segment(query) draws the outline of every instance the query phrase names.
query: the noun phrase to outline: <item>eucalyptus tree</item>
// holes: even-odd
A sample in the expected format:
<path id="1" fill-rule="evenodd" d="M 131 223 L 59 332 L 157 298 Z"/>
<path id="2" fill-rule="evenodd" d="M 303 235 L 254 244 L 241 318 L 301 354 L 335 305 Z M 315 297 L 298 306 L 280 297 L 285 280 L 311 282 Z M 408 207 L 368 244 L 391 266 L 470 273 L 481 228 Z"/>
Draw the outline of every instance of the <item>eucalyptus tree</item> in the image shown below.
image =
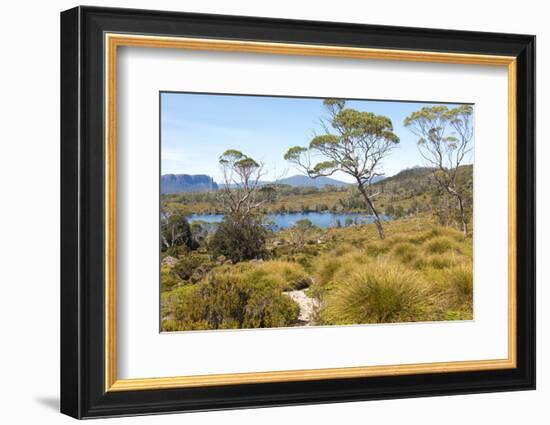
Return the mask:
<path id="1" fill-rule="evenodd" d="M 290 234 L 292 243 L 296 246 L 298 250 L 302 250 L 308 238 L 312 233 L 316 229 L 312 222 L 308 219 L 299 219 L 290 229 Z"/>
<path id="2" fill-rule="evenodd" d="M 219 163 L 222 171 L 223 183 L 219 195 L 223 208 L 231 215 L 235 218 L 245 218 L 249 216 L 267 200 L 259 200 L 258 195 L 260 187 L 260 178 L 265 175 L 263 169 L 263 165 L 252 158 L 235 149 L 229 149 L 222 154 L 219 159 Z"/>
<path id="3" fill-rule="evenodd" d="M 263 225 L 263 217 L 258 211 L 259 207 L 267 201 L 266 196 L 260 196 L 260 178 L 264 176 L 263 165 L 252 158 L 235 149 L 229 149 L 222 154 L 219 159 L 219 164 L 222 171 L 223 183 L 218 193 L 219 198 L 225 211 L 223 221 L 218 225 L 214 234 L 209 242 L 209 251 L 216 257 L 222 255 L 231 261 L 236 262 L 258 258 L 262 258 L 265 254 L 266 230 Z"/>
<path id="4" fill-rule="evenodd" d="M 176 247 L 181 247 L 185 246 L 191 249 L 195 249 L 197 245 L 192 236 L 191 228 L 185 216 L 182 212 L 176 210 L 166 211 L 164 208 L 161 213 L 160 228 L 160 238 L 162 243 L 161 248 L 164 251 Z"/>
<path id="5" fill-rule="evenodd" d="M 384 239 L 385 235 L 380 217 L 374 203 L 374 198 L 378 193 L 371 193 L 371 186 L 375 177 L 383 175 L 381 171 L 381 162 L 399 142 L 399 138 L 393 131 L 392 121 L 388 117 L 368 112 L 360 111 L 347 107 L 344 99 L 325 99 L 323 103 L 328 113 L 327 117 L 320 119 L 325 134 L 317 135 L 312 139 L 307 147 L 296 146 L 289 149 L 283 158 L 296 166 L 312 178 L 332 175 L 337 172 L 342 172 L 352 177 L 361 195 L 365 200 L 373 216 L 380 239 Z"/>
<path id="6" fill-rule="evenodd" d="M 459 185 L 457 179 L 457 173 L 460 166 L 467 160 L 472 149 L 473 129 L 473 108 L 469 105 L 461 105 L 455 108 L 449 108 L 443 105 L 424 107 L 405 118 L 404 125 L 414 134 L 419 137 L 417 145 L 420 153 L 429 166 L 433 169 L 433 176 L 436 182 L 456 200 L 464 235 L 468 234 L 468 222 L 464 206 L 465 188 Z"/>

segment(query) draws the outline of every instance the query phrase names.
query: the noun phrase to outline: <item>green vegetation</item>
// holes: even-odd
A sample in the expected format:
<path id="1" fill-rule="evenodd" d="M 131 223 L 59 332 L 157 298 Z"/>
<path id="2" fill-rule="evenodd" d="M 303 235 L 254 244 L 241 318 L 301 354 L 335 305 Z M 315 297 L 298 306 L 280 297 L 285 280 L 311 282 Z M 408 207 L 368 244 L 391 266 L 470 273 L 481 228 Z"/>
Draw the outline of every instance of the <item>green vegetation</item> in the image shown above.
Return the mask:
<path id="1" fill-rule="evenodd" d="M 376 198 L 378 207 L 386 214 L 396 218 L 419 214 L 428 214 L 434 217 L 441 225 L 457 227 L 461 222 L 452 199 L 433 179 L 431 170 L 427 168 L 414 168 L 409 170 L 405 170 L 396 175 L 372 184 L 372 189 L 380 193 Z M 260 214 L 267 214 L 309 212 L 349 212 L 369 214 L 368 206 L 359 196 L 354 186 L 340 187 L 330 186 L 323 188 L 274 185 L 269 188 L 276 190 L 277 197 L 263 203 L 257 210 Z M 162 195 L 161 201 L 164 209 L 177 211 L 187 216 L 193 214 L 223 214 L 225 210 L 221 207 L 217 192 L 199 192 L 167 195 Z M 458 168 L 457 179 L 466 192 L 464 201 L 468 216 L 472 214 L 472 165 L 465 165 Z M 257 196 L 258 201 L 266 199 L 260 191 Z"/>
<path id="2" fill-rule="evenodd" d="M 381 241 L 374 225 L 319 229 L 306 240 L 303 250 L 296 251 L 291 228 L 267 235 L 263 260 L 256 259 L 234 263 L 221 259 L 213 263 L 205 247 L 182 255 L 175 265 L 163 265 L 161 270 L 163 317 L 162 324 L 163 330 L 180 330 L 291 326 L 297 323 L 297 305 L 286 295 L 287 291 L 302 290 L 317 301 L 318 307 L 311 325 L 379 323 L 414 321 L 471 320 L 473 292 L 471 234 L 466 237 L 457 229 L 441 226 L 426 216 L 405 218 L 385 223 L 389 237 Z M 183 275 L 179 270 L 189 263 L 189 273 Z"/>
<path id="3" fill-rule="evenodd" d="M 369 212 L 373 215 L 380 239 L 384 239 L 385 235 L 378 211 L 374 204 L 374 194 L 368 192 L 374 178 L 381 175 L 379 169 L 381 160 L 388 155 L 399 141 L 399 137 L 393 132 L 393 125 L 389 118 L 369 112 L 362 112 L 347 107 L 344 99 L 325 99 L 323 103 L 330 117 L 321 120 L 326 134 L 315 136 L 310 142 L 308 148 L 297 146 L 290 148 L 283 158 L 301 169 L 310 177 L 317 178 L 323 176 L 329 176 L 339 171 L 352 177 L 359 193 L 368 207 Z M 314 156 L 317 160 L 313 161 Z"/>
<path id="4" fill-rule="evenodd" d="M 461 165 L 470 147 L 470 108 L 445 109 L 440 107 L 422 110 L 406 119 L 405 125 L 420 135 L 419 148 L 428 159 L 433 152 L 442 152 L 450 162 L 430 162 L 430 167 L 405 170 L 394 176 L 375 182 L 381 174 L 380 163 L 399 142 L 389 118 L 347 108 L 344 101 L 329 98 L 325 103 L 329 116 L 324 126 L 326 134 L 315 136 L 307 147 L 292 147 L 284 157 L 311 177 L 327 176 L 337 171 L 353 176 L 355 183 L 346 186 L 294 187 L 277 184 L 262 185 L 263 164 L 235 149 L 225 150 L 218 160 L 225 180 L 218 191 L 161 195 L 161 326 L 164 331 L 300 326 L 304 325 L 333 325 L 473 319 L 472 232 L 472 200 L 473 186 L 472 165 Z M 332 227 L 320 228 L 307 219 L 299 220 L 289 228 L 277 229 L 267 223 L 267 214 L 284 214 L 290 212 L 364 213 L 373 218 L 373 224 L 362 224 L 353 218 L 339 219 Z M 190 214 L 223 213 L 221 223 L 189 222 Z M 303 303 L 296 303 L 296 294 L 310 302 L 312 311 L 303 312 Z M 455 129 L 454 136 L 447 133 L 442 123 Z M 383 221 L 383 213 L 391 217 L 391 221 Z M 312 163 L 310 155 L 318 160 Z"/>
<path id="5" fill-rule="evenodd" d="M 299 313 L 299 307 L 282 293 L 289 281 L 278 275 L 269 273 L 278 268 L 274 265 L 266 269 L 259 268 L 249 264 L 240 264 L 236 266 L 221 266 L 197 285 L 181 287 L 161 295 L 167 317 L 163 322 L 163 330 L 226 329 L 290 326 L 296 321 Z M 283 267 L 281 273 L 288 278 L 296 277 L 292 272 Z"/>
<path id="6" fill-rule="evenodd" d="M 232 216 L 227 216 L 219 225 L 209 242 L 208 248 L 213 257 L 217 257 L 222 256 L 230 260 L 234 263 L 247 260 L 265 257 L 265 250 L 266 230 L 262 225 L 262 223 L 253 217 L 239 220 Z"/>
<path id="7" fill-rule="evenodd" d="M 429 306 L 430 294 L 429 288 L 423 281 L 417 273 L 409 270 L 400 264 L 385 260 L 377 261 L 372 260 L 358 265 L 352 270 L 346 270 L 335 280 L 335 286 L 325 297 L 326 306 L 321 311 L 321 322 L 327 324 L 381 323 L 413 321 L 422 320 Z"/>

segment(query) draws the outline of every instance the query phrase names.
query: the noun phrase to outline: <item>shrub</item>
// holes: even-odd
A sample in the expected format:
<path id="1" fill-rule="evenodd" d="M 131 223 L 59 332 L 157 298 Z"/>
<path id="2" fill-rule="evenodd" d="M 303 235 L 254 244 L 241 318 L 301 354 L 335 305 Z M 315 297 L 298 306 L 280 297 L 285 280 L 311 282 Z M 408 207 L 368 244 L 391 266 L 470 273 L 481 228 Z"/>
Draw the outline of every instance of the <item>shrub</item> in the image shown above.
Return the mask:
<path id="1" fill-rule="evenodd" d="M 211 268 L 212 266 L 211 262 L 205 257 L 192 253 L 188 253 L 188 254 L 180 258 L 171 271 L 184 281 L 190 281 L 194 283 L 201 279 Z"/>
<path id="2" fill-rule="evenodd" d="M 160 281 L 161 291 L 167 291 L 171 289 L 175 286 L 180 283 L 178 277 L 172 272 L 171 268 L 166 266 L 162 266 L 160 274 Z"/>
<path id="3" fill-rule="evenodd" d="M 325 307 L 321 313 L 321 317 L 325 323 L 336 324 L 386 323 L 393 322 L 417 321 L 422 319 L 424 310 L 431 297 L 426 285 L 422 281 L 420 275 L 409 271 L 399 265 L 385 261 L 372 262 L 361 267 L 337 283 L 337 287 L 327 296 Z"/>
<path id="4" fill-rule="evenodd" d="M 171 324 L 171 329 L 177 328 L 177 330 L 255 328 L 289 326 L 296 322 L 299 314 L 299 306 L 288 297 L 281 293 L 281 282 L 266 273 L 258 272 L 257 268 L 247 264 L 241 264 L 237 266 L 224 266 L 197 284 L 178 288 L 168 302 L 170 306 L 169 310 L 176 324 Z"/>
<path id="5" fill-rule="evenodd" d="M 205 312 L 205 307 L 201 300 L 197 285 L 181 286 L 163 295 L 161 299 L 161 312 L 163 319 L 161 324 L 162 330 L 167 331 L 196 330 L 208 329 L 208 323 L 204 320 Z"/>
<path id="6" fill-rule="evenodd" d="M 309 219 L 299 219 L 294 226 L 289 229 L 290 234 L 292 243 L 294 245 L 299 249 L 303 249 L 304 245 L 310 242 L 308 238 L 309 238 L 312 233 L 315 229 L 315 227 Z"/>
<path id="7" fill-rule="evenodd" d="M 198 245 L 192 236 L 191 228 L 184 214 L 178 211 L 174 211 L 164 212 L 161 214 L 160 229 L 161 246 L 162 250 L 177 249 L 176 247 L 184 247 L 190 249 L 196 249 Z"/>
<path id="8" fill-rule="evenodd" d="M 191 250 L 185 245 L 174 245 L 165 249 L 164 254 L 165 254 L 176 258 L 186 254 Z"/>
<path id="9" fill-rule="evenodd" d="M 257 258 L 263 258 L 266 254 L 265 244 L 267 231 L 258 219 L 252 217 L 244 218 L 239 218 L 227 216 L 218 226 L 209 244 L 209 250 L 214 257 L 223 256 L 229 259 L 234 263 Z"/>

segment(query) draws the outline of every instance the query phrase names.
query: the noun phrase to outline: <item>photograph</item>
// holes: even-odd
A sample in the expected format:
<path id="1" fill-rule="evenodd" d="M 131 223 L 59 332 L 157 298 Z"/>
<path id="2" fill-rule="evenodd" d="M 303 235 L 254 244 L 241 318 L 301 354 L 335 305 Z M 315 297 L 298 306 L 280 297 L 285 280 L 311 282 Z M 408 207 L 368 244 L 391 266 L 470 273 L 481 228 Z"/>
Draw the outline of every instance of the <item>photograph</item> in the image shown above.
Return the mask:
<path id="1" fill-rule="evenodd" d="M 449 103 L 166 92 L 160 92 L 160 327 L 163 332 L 206 330 L 473 320 L 473 189 L 474 105 Z"/>
<path id="2" fill-rule="evenodd" d="M 6 155 L 13 197 L 26 197 L 35 205 L 47 205 L 35 196 L 51 199 L 44 177 L 49 171 L 58 181 L 56 208 L 42 208 L 56 225 L 39 227 L 59 234 L 38 239 L 55 245 L 34 259 L 58 272 L 60 290 L 54 292 L 37 278 L 44 295 L 32 298 L 49 312 L 21 316 L 20 293 L 5 297 L 14 308 L 8 315 L 30 323 L 12 328 L 19 344 L 21 330 L 43 325 L 29 346 L 47 347 L 47 340 L 58 343 L 31 374 L 37 377 L 34 414 L 25 396 L 11 404 L 14 416 L 24 412 L 43 419 L 46 409 L 79 419 L 168 414 L 163 419 L 178 422 L 177 413 L 200 412 L 198 417 L 231 418 L 221 410 L 254 409 L 234 417 L 257 424 L 257 415 L 292 407 L 292 423 L 299 409 L 315 414 L 316 405 L 335 403 L 342 407 L 333 418 L 364 416 L 367 401 L 369 418 L 388 420 L 388 408 L 410 423 L 411 410 L 393 408 L 406 398 L 425 420 L 425 405 L 418 398 L 429 397 L 437 404 L 451 399 L 462 406 L 435 405 L 437 421 L 453 410 L 458 424 L 479 420 L 479 409 L 510 423 L 540 416 L 543 394 L 537 386 L 538 314 L 547 311 L 537 303 L 537 224 L 536 113 L 537 33 L 548 27 L 532 8 L 499 8 L 499 20 L 490 19 L 495 7 L 460 8 L 431 19 L 418 4 L 367 11 L 335 5 L 332 10 L 281 2 L 269 13 L 238 6 L 160 10 L 80 5 L 62 11 L 49 32 L 35 19 L 42 41 L 53 41 L 17 58 L 16 71 L 49 103 L 59 88 L 59 108 L 50 108 L 28 127 L 28 97 L 21 96 L 21 84 L 10 84 L 23 118 L 6 140 L 18 140 L 22 129 L 38 130 L 34 150 L 26 142 L 5 144 L 8 148 L 21 145 L 33 155 Z M 31 223 L 37 208 L 16 208 L 13 218 L 5 221 L 17 240 L 11 249 L 22 263 L 29 263 L 27 240 L 16 223 Z M 58 55 L 60 59 L 45 78 L 34 79 L 21 72 Z M 60 135 L 60 149 L 49 146 L 42 134 Z M 35 13 L 46 25 L 56 13 Z M 10 388 L 28 381 L 15 373 Z M 37 187 L 37 175 L 42 189 L 29 195 L 24 187 Z M 509 391 L 522 391 L 519 405 Z M 60 248 L 56 262 L 55 236 Z M 18 181 L 28 175 L 29 185 Z"/>

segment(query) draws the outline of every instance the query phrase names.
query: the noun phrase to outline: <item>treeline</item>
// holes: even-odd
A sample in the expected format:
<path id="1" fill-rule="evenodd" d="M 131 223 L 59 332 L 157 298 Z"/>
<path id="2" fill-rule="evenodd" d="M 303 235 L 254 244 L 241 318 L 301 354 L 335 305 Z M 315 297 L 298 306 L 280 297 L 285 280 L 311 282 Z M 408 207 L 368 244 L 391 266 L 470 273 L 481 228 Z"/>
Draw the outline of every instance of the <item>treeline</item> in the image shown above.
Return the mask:
<path id="1" fill-rule="evenodd" d="M 382 213 L 395 219 L 420 214 L 429 214 L 435 216 L 441 225 L 457 225 L 459 219 L 454 199 L 439 185 L 433 180 L 433 169 L 423 167 L 406 170 L 372 185 L 373 189 L 379 192 L 378 203 Z M 347 212 L 370 213 L 367 203 L 354 186 L 327 186 L 323 188 L 309 187 L 295 187 L 284 185 L 269 187 L 276 192 L 259 191 L 258 199 L 266 202 L 257 209 L 263 214 L 275 214 L 321 212 L 343 213 Z M 197 213 L 210 214 L 225 214 L 215 191 L 203 193 L 185 193 L 174 195 L 162 195 L 162 205 L 164 209 L 179 211 L 185 214 Z M 465 209 L 469 221 L 471 221 L 473 184 L 473 167 L 469 165 L 459 166 L 457 174 L 457 183 L 463 188 Z"/>

